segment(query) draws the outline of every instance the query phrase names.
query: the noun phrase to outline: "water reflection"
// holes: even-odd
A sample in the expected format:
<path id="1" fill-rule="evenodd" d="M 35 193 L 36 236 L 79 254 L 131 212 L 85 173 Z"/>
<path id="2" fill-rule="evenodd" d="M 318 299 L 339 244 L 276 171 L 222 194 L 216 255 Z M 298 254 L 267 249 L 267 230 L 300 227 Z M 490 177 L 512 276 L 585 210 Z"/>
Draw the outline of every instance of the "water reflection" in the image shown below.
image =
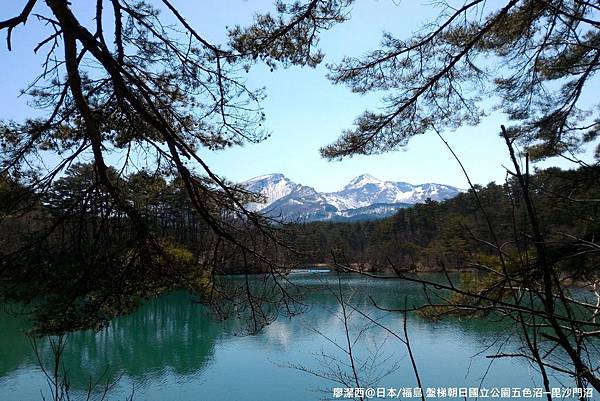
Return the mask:
<path id="1" fill-rule="evenodd" d="M 235 321 L 217 322 L 204 307 L 193 303 L 189 295 L 182 293 L 176 293 L 151 302 L 143 306 L 133 315 L 115 319 L 108 328 L 97 333 L 90 331 L 74 333 L 69 335 L 63 358 L 74 388 L 85 388 L 89 381 L 89 377 L 96 378 L 103 376 L 110 380 L 117 378 L 121 373 L 131 378 L 138 379 L 144 378 L 148 375 L 159 377 L 169 372 L 184 376 L 195 374 L 205 369 L 214 355 L 215 342 L 235 329 L 237 325 Z M 0 317 L 0 377 L 9 376 L 14 370 L 37 368 L 38 363 L 30 342 L 23 333 L 27 326 L 26 322 L 3 313 Z M 41 341 L 37 346 L 45 361 L 51 360 L 51 351 L 48 341 Z"/>
<path id="2" fill-rule="evenodd" d="M 293 281 L 304 289 L 304 302 L 311 307 L 305 314 L 291 318 L 281 317 L 257 336 L 238 336 L 243 324 L 235 320 L 218 321 L 206 308 L 193 302 L 188 294 L 177 293 L 149 302 L 132 315 L 115 319 L 109 328 L 97 333 L 86 331 L 70 335 L 64 357 L 73 388 L 86 389 L 90 376 L 97 379 L 106 371 L 108 380 L 124 375 L 120 394 L 124 394 L 132 383 L 136 384 L 142 399 L 217 400 L 241 399 L 248 400 L 268 399 L 274 391 L 287 391 L 293 386 L 297 391 L 285 400 L 318 398 L 312 391 L 318 388 L 331 388 L 334 384 L 279 366 L 292 363 L 318 370 L 313 354 L 320 352 L 332 354 L 338 352 L 329 340 L 343 342 L 344 328 L 340 318 L 340 306 L 334 294 L 338 289 L 337 275 L 331 273 L 323 274 L 306 273 L 293 275 Z M 487 363 L 469 359 L 498 336 L 504 336 L 505 321 L 449 319 L 437 322 L 425 321 L 413 316 L 408 322 L 415 354 L 428 385 L 455 385 L 477 384 L 487 369 Z M 8 400 L 27 399 L 22 386 L 40 386 L 38 364 L 28 339 L 22 334 L 27 322 L 0 314 L 0 393 Z M 370 297 L 385 309 L 403 307 L 406 298 L 408 305 L 424 304 L 422 289 L 418 285 L 396 280 L 372 280 L 359 276 L 343 276 L 343 296 L 362 311 L 399 331 L 402 326 L 402 314 L 386 313 L 373 307 Z M 497 362 L 498 370 L 488 380 L 499 385 L 532 384 L 528 366 L 514 361 Z M 386 384 L 413 385 L 414 378 L 403 348 L 397 341 L 389 341 L 382 350 L 387 354 L 394 354 L 402 368 Z M 366 343 L 381 343 L 385 338 L 384 331 L 371 330 L 362 339 L 358 352 L 367 353 Z M 365 323 L 356 313 L 352 318 L 351 331 L 358 332 Z M 47 342 L 41 342 L 40 348 L 45 359 L 49 358 L 50 352 Z"/>

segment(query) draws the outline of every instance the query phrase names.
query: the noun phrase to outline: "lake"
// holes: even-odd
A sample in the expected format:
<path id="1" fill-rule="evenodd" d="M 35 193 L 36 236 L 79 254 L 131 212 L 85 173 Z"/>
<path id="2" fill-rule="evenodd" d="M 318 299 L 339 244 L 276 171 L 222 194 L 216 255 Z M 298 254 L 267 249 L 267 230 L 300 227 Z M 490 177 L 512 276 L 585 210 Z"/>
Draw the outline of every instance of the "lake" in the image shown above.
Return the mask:
<path id="1" fill-rule="evenodd" d="M 207 400 L 240 401 L 344 399 L 335 392 L 349 386 L 330 379 L 338 378 L 347 383 L 353 381 L 349 359 L 344 351 L 347 341 L 341 307 L 337 301 L 338 279 L 334 273 L 304 271 L 290 275 L 292 282 L 304 289 L 305 312 L 294 317 L 281 316 L 256 335 L 246 335 L 244 322 L 235 319 L 219 320 L 205 306 L 194 303 L 191 296 L 182 292 L 174 293 L 146 303 L 135 314 L 115 319 L 108 328 L 100 332 L 80 332 L 69 335 L 63 357 L 70 381 L 71 393 L 75 396 L 84 396 L 90 380 L 117 381 L 107 399 L 123 400 L 132 392 L 136 400 L 167 400 L 188 401 Z M 450 318 L 432 322 L 409 313 L 407 324 L 411 344 L 424 388 L 541 388 L 541 379 L 528 363 L 518 359 L 487 359 L 485 355 L 513 351 L 521 345 L 519 339 L 509 335 L 510 324 L 497 318 L 475 319 Z M 415 376 L 404 344 L 383 329 L 372 324 L 353 309 L 348 307 L 349 329 L 360 387 L 407 389 L 416 387 Z M 0 400 L 41 400 L 42 392 L 50 400 L 48 386 L 30 342 L 22 332 L 27 325 L 21 320 L 3 313 L 0 317 Z M 400 307 L 407 299 L 409 305 L 422 304 L 424 300 L 421 288 L 417 285 L 395 279 L 378 280 L 356 275 L 343 275 L 341 279 L 344 298 L 360 312 L 373 318 L 402 337 L 403 313 L 383 311 L 375 307 L 369 297 L 382 307 Z M 48 341 L 39 341 L 38 350 L 44 361 L 50 356 Z M 561 386 L 559 377 L 555 377 L 552 385 Z M 571 381 L 565 380 L 563 385 L 572 386 Z M 523 399 L 518 396 L 503 399 Z M 445 399 L 458 399 L 449 395 Z"/>

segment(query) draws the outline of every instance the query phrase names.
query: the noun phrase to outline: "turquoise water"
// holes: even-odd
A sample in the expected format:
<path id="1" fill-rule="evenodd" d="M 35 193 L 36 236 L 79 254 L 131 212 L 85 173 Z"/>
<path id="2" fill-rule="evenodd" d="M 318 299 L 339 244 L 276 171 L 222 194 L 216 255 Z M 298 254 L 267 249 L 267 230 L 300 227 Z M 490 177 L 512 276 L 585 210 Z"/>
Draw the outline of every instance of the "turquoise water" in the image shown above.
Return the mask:
<path id="1" fill-rule="evenodd" d="M 145 304 L 135 314 L 114 320 L 109 328 L 98 333 L 80 332 L 69 336 L 64 354 L 64 361 L 74 399 L 83 396 L 91 379 L 117 382 L 107 397 L 112 400 L 124 400 L 132 391 L 136 400 L 166 400 L 189 401 L 206 400 L 249 401 L 282 400 L 288 401 L 332 398 L 334 389 L 348 386 L 331 379 L 341 379 L 354 387 L 349 359 L 341 348 L 346 349 L 346 337 L 341 308 L 334 294 L 338 289 L 335 274 L 303 272 L 291 275 L 292 281 L 305 290 L 303 301 L 308 307 L 303 314 L 292 317 L 281 316 L 257 335 L 243 335 L 245 324 L 235 319 L 220 321 L 206 307 L 193 302 L 187 293 L 175 293 Z M 411 343 L 424 387 L 541 387 L 541 380 L 531 365 L 518 359 L 491 360 L 484 357 L 499 351 L 510 352 L 520 345 L 519 339 L 510 335 L 510 323 L 493 319 L 477 320 L 448 319 L 432 322 L 409 314 L 407 322 Z M 411 388 L 416 386 L 415 376 L 404 345 L 384 330 L 371 324 L 350 308 L 349 327 L 360 387 Z M 44 393 L 49 400 L 48 386 L 29 340 L 22 332 L 25 326 L 21 321 L 5 314 L 0 316 L 0 401 L 41 400 Z M 368 297 L 384 307 L 401 306 L 406 297 L 410 306 L 424 302 L 421 287 L 397 280 L 375 280 L 357 276 L 342 276 L 344 298 L 358 309 L 402 336 L 403 314 L 378 311 Z M 50 353 L 48 341 L 40 341 L 38 348 L 43 360 L 48 360 Z M 561 378 L 555 378 L 553 384 L 559 387 Z M 573 386 L 566 379 L 564 385 Z"/>

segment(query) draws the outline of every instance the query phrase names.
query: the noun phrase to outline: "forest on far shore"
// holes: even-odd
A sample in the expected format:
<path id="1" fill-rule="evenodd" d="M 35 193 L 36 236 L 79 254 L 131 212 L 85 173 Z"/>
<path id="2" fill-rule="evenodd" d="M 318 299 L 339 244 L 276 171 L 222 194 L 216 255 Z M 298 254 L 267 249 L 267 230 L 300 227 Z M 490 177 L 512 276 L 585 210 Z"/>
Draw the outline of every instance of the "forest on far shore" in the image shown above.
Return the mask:
<path id="1" fill-rule="evenodd" d="M 496 236 L 508 254 L 526 250 L 521 236 L 527 229 L 527 217 L 517 183 L 509 180 L 502 185 L 491 183 L 484 187 L 476 185 L 477 198 L 471 190 L 443 202 L 430 201 L 400 210 L 392 217 L 374 221 L 290 223 L 270 221 L 280 236 L 276 245 L 256 242 L 251 245 L 284 267 L 292 268 L 323 264 L 333 266 L 337 263 L 368 271 L 470 269 L 489 264 L 496 252 L 491 237 Z M 126 216 L 114 211 L 108 194 L 97 188 L 84 197 L 93 180 L 93 168 L 89 165 L 80 164 L 74 166 L 43 195 L 27 193 L 18 183 L 4 178 L 0 186 L 0 215 L 3 221 L 0 236 L 2 253 L 6 254 L 45 231 L 49 225 L 58 224 L 62 227 L 42 241 L 46 253 L 35 257 L 44 257 L 48 265 L 94 259 L 101 249 L 116 248 L 130 233 L 130 224 Z M 239 273 L 247 263 L 255 273 L 263 270 L 262 264 L 243 261 L 239 250 L 222 244 L 190 203 L 178 179 L 168 180 L 159 175 L 145 171 L 116 179 L 116 170 L 112 172 L 121 189 L 128 194 L 128 201 L 141 211 L 148 225 L 173 254 L 175 262 L 184 265 L 202 265 L 211 261 L 217 274 Z M 582 272 L 593 265 L 590 258 L 595 256 L 581 251 L 581 240 L 593 242 L 600 234 L 598 211 L 600 167 L 582 167 L 576 170 L 547 169 L 538 171 L 529 177 L 529 183 L 540 225 L 557 261 L 565 259 L 564 270 Z M 9 214 L 8 210 L 14 210 L 14 202 L 22 202 L 26 206 L 17 213 Z M 71 210 L 73 217 L 62 217 L 63 210 Z M 34 203 L 22 199 L 38 197 Z M 107 228 L 98 233 L 100 226 Z"/>
<path id="2" fill-rule="evenodd" d="M 350 223 L 312 223 L 305 225 L 306 236 L 302 247 L 318 249 L 318 253 L 307 259 L 307 263 L 331 261 L 333 249 L 338 263 L 355 264 L 363 270 L 412 270 L 423 271 L 477 268 L 490 262 L 491 255 L 496 256 L 490 225 L 506 253 L 516 255 L 518 248 L 525 250 L 525 244 L 519 239 L 527 229 L 528 221 L 524 205 L 519 194 L 519 187 L 512 179 L 502 185 L 490 183 L 484 187 L 475 185 L 480 205 L 472 190 L 442 202 L 428 201 L 410 208 L 400 209 L 394 216 L 381 220 Z M 547 241 L 555 244 L 553 255 L 559 260 L 563 258 L 569 262 L 563 268 L 569 271 L 592 267 L 590 255 L 574 245 L 577 239 L 592 241 L 600 235 L 599 210 L 600 187 L 598 183 L 600 175 L 600 167 L 582 167 L 576 170 L 562 170 L 555 168 L 538 171 L 528 179 L 535 206 L 535 210 Z M 568 258 L 573 254 L 580 254 L 575 258 Z"/>

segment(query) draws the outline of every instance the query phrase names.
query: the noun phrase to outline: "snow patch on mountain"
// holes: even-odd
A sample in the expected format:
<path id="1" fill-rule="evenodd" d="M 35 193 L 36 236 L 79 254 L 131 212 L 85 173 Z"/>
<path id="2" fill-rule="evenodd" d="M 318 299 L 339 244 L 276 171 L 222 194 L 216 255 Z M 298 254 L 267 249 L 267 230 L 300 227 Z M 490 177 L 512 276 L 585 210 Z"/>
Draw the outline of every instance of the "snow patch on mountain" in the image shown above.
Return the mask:
<path id="1" fill-rule="evenodd" d="M 380 186 L 385 184 L 385 182 L 378 179 L 368 174 L 364 174 L 356 177 L 349 182 L 344 188 L 344 190 L 350 190 L 360 188 L 366 185 L 371 184 L 379 187 Z"/>
<path id="2" fill-rule="evenodd" d="M 241 184 L 250 191 L 261 195 L 263 202 L 257 202 L 247 205 L 250 210 L 259 211 L 264 214 L 289 221 L 294 220 L 335 220 L 346 219 L 379 218 L 388 216 L 396 212 L 400 207 L 408 207 L 417 203 L 423 203 L 427 199 L 440 201 L 451 198 L 464 191 L 452 186 L 434 183 L 428 183 L 416 185 L 404 182 L 383 181 L 369 174 L 360 175 L 353 179 L 340 191 L 328 193 L 320 193 L 313 188 L 293 182 L 281 173 L 258 176 Z"/>
<path id="3" fill-rule="evenodd" d="M 249 191 L 261 195 L 261 202 L 253 202 L 245 206 L 252 211 L 258 211 L 267 207 L 277 200 L 283 198 L 298 189 L 299 185 L 291 181 L 281 173 L 275 173 L 256 177 L 242 183 L 243 186 Z"/>

